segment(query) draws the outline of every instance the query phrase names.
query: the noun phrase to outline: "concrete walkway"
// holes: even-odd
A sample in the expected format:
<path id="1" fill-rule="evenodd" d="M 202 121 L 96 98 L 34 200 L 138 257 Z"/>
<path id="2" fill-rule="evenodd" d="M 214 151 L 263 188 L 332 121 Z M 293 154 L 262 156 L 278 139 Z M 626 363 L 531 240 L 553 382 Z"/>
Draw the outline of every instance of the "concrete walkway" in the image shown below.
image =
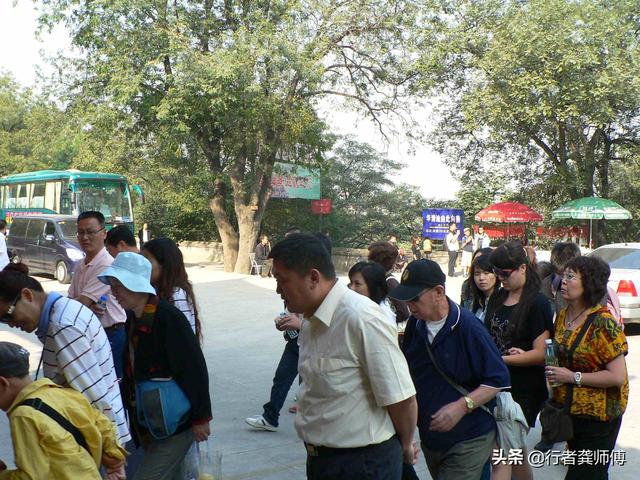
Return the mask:
<path id="1" fill-rule="evenodd" d="M 223 479 L 228 480 L 301 480 L 305 478 L 305 451 L 293 428 L 293 415 L 287 412 L 288 406 L 293 403 L 295 392 L 293 388 L 282 414 L 280 428 L 276 433 L 252 431 L 244 422 L 244 418 L 261 413 L 263 404 L 267 401 L 274 372 L 284 346 L 282 334 L 274 329 L 273 319 L 282 309 L 282 302 L 276 293 L 274 280 L 221 272 L 220 267 L 192 265 L 188 270 L 195 287 L 204 328 L 204 350 L 211 376 L 211 391 L 214 411 L 212 447 L 223 453 Z M 624 418 L 618 447 L 627 450 L 627 466 L 611 468 L 611 479 L 629 480 L 637 478 L 640 470 L 640 426 L 638 403 L 640 384 L 637 375 L 640 358 L 640 336 L 628 338 L 631 353 L 627 359 L 632 384 L 630 406 Z M 42 348 L 35 336 L 0 325 L 0 340 L 10 340 L 27 346 L 32 352 L 32 362 L 35 369 Z M 6 416 L 0 413 L 0 458 L 11 466 L 13 457 Z M 559 479 L 564 477 L 564 467 L 557 466 L 534 469 L 535 479 Z M 450 279 L 448 290 L 455 300 L 459 295 L 461 278 Z M 46 289 L 64 292 L 66 288 L 51 280 L 42 279 Z M 430 479 L 422 457 L 417 467 L 420 479 Z M 531 446 L 539 440 L 539 431 L 533 430 L 528 437 Z"/>

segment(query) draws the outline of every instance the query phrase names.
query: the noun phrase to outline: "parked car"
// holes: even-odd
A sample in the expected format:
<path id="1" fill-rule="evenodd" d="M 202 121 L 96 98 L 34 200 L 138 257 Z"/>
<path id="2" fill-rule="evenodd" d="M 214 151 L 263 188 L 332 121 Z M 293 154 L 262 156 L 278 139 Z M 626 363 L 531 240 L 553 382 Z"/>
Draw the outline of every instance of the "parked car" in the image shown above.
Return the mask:
<path id="1" fill-rule="evenodd" d="M 78 262 L 84 258 L 84 254 L 81 250 L 76 238 L 77 222 L 76 217 L 68 215 L 38 215 L 15 217 L 10 225 L 7 241 L 7 248 L 11 255 L 14 262 L 23 262 L 29 266 L 30 272 L 37 273 L 52 274 L 59 282 L 64 284 L 69 283 Z"/>
<path id="2" fill-rule="evenodd" d="M 620 243 L 601 246 L 590 253 L 589 256 L 596 256 L 607 262 L 611 269 L 611 273 L 609 281 L 609 287 L 616 291 L 619 299 L 621 310 L 625 323 L 640 323 L 640 297 L 638 293 L 640 290 L 640 243 Z"/>

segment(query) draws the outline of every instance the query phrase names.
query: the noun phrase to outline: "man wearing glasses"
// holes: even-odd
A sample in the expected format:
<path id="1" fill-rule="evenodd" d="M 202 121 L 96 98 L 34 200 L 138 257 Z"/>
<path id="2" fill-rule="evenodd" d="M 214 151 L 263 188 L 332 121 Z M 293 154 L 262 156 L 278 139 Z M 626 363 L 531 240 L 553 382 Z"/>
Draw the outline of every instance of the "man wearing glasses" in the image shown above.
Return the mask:
<path id="1" fill-rule="evenodd" d="M 418 428 L 426 463 L 433 478 L 454 478 L 458 480 L 478 480 L 495 445 L 496 425 L 492 415 L 483 409 L 484 405 L 492 411 L 495 405 L 494 398 L 501 389 L 508 388 L 510 384 L 509 372 L 492 339 L 481 322 L 469 311 L 460 307 L 447 297 L 445 291 L 446 277 L 436 262 L 424 259 L 411 262 L 403 273 L 400 285 L 389 292 L 389 297 L 406 302 L 411 313 L 405 332 L 403 348 L 417 392 L 418 410 Z"/>
<path id="2" fill-rule="evenodd" d="M 80 214 L 77 221 L 77 237 L 81 249 L 85 254 L 84 261 L 79 263 L 74 273 L 69 290 L 68 296 L 80 302 L 89 308 L 98 316 L 110 342 L 117 377 L 122 379 L 122 355 L 126 339 L 125 326 L 126 316 L 125 312 L 112 295 L 110 286 L 104 284 L 98 280 L 97 276 L 113 263 L 113 258 L 108 252 L 105 247 L 106 232 L 105 227 L 105 219 L 102 213 L 95 211 L 87 211 Z M 107 297 L 105 306 L 98 303 L 103 295 Z"/>

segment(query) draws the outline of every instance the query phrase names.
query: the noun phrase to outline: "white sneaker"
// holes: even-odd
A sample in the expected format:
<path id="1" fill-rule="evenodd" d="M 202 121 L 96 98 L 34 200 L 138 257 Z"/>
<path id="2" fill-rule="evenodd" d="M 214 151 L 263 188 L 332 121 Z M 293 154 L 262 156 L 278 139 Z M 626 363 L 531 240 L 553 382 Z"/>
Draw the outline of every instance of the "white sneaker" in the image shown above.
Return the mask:
<path id="1" fill-rule="evenodd" d="M 274 426 L 267 422 L 261 414 L 257 416 L 245 418 L 245 422 L 252 427 L 258 430 L 262 430 L 274 432 L 277 431 L 277 427 Z"/>

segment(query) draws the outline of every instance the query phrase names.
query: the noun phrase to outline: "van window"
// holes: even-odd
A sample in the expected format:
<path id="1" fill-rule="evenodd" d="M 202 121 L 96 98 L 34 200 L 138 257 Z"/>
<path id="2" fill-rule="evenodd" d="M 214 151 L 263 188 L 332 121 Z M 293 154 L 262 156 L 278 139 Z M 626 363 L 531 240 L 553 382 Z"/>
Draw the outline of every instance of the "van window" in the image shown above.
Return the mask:
<path id="1" fill-rule="evenodd" d="M 64 238 L 69 239 L 75 239 L 77 236 L 77 223 L 74 219 L 73 221 L 62 221 L 58 222 L 58 226 L 59 226 L 61 231 Z"/>
<path id="2" fill-rule="evenodd" d="M 45 235 L 56 235 L 56 230 L 55 225 L 53 222 L 49 221 L 46 223 L 45 230 Z"/>
<path id="3" fill-rule="evenodd" d="M 31 219 L 28 226 L 27 231 L 26 237 L 29 239 L 35 239 L 42 235 L 43 233 L 45 222 L 44 220 L 36 219 Z"/>
<path id="4" fill-rule="evenodd" d="M 9 232 L 9 236 L 14 237 L 23 237 L 26 232 L 28 223 L 28 219 L 23 219 L 17 218 L 19 219 L 14 219 L 10 225 Z"/>

